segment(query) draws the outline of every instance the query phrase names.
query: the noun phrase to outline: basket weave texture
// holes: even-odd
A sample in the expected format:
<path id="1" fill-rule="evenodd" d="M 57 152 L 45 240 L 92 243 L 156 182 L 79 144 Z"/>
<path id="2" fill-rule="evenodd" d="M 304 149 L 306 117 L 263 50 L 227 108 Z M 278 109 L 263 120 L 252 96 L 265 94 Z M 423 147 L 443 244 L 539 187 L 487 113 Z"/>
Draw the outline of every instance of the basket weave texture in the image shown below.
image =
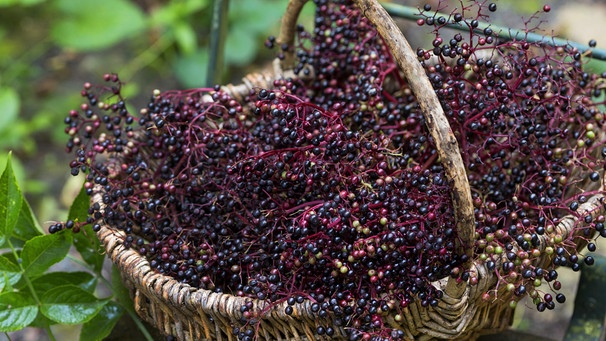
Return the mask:
<path id="1" fill-rule="evenodd" d="M 174 336 L 179 340 L 236 340 L 231 330 L 239 324 L 242 314 L 239 308 L 247 302 L 253 302 L 253 311 L 264 313 L 259 320 L 257 339 L 272 340 L 290 340 L 345 339 L 345 330 L 341 327 L 335 327 L 335 335 L 331 338 L 315 335 L 318 319 L 311 310 L 311 301 L 294 305 L 294 312 L 290 316 L 284 313 L 286 302 L 270 307 L 266 301 L 256 300 L 195 288 L 153 271 L 147 260 L 135 251 L 123 247 L 124 233 L 109 226 L 102 226 L 98 235 L 112 261 L 118 266 L 125 284 L 130 289 L 138 315 L 165 334 Z M 499 332 L 509 326 L 513 313 L 509 303 L 512 293 L 506 291 L 504 287 L 496 287 L 498 279 L 494 271 L 489 271 L 481 261 L 471 261 L 467 266 L 478 279 L 478 283 L 473 285 L 450 278 L 434 283 L 444 294 L 437 307 L 423 307 L 417 299 L 403 310 L 404 319 L 399 322 L 388 316 L 387 321 L 390 326 L 404 331 L 406 338 L 413 340 L 446 339 L 472 340 L 483 334 Z M 392 19 L 375 0 L 355 0 L 363 14 L 375 25 L 393 54 L 401 70 L 418 100 L 452 186 L 452 199 L 456 209 L 457 230 L 461 239 L 473 246 L 473 208 L 470 191 L 458 146 L 430 83 L 408 43 Z M 242 84 L 226 86 L 222 89 L 236 99 L 240 99 L 249 94 L 252 89 L 269 88 L 276 78 L 284 77 L 289 64 L 288 55 L 285 61 L 277 62 L 272 72 L 252 74 L 243 79 Z M 306 0 L 291 0 L 283 20 L 283 26 L 278 42 L 292 42 L 294 38 L 294 23 Z M 582 216 L 586 211 L 596 216 L 603 208 L 602 195 L 591 198 L 577 210 Z M 575 217 L 569 216 L 562 219 L 556 229 L 565 239 L 573 230 Z M 497 300 L 487 302 L 482 299 L 482 294 L 489 290 L 496 290 Z M 547 264 L 552 260 L 546 255 L 536 261 L 536 266 Z M 92 201 L 102 202 L 97 194 Z M 498 269 L 504 259 L 496 262 Z M 322 321 L 322 325 L 327 325 L 330 321 Z M 466 252 L 470 253 L 472 248 L 468 247 Z"/>

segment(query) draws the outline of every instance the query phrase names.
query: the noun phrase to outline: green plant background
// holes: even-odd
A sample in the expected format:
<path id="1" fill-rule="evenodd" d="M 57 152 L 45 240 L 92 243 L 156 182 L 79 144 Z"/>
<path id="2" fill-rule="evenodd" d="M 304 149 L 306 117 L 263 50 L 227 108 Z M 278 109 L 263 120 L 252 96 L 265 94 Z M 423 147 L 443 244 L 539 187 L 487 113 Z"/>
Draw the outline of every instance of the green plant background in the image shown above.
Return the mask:
<path id="1" fill-rule="evenodd" d="M 4 169 L 9 150 L 13 152 L 12 163 L 17 180 L 31 205 L 35 216 L 45 230 L 52 221 L 66 220 L 69 207 L 81 188 L 81 179 L 70 177 L 68 168 L 69 156 L 63 152 L 65 141 L 63 119 L 67 112 L 81 103 L 80 90 L 84 82 L 100 82 L 104 73 L 117 72 L 126 83 L 125 92 L 133 109 L 142 106 L 154 88 L 165 89 L 205 86 L 206 72 L 208 65 L 212 0 L 0 0 L 0 171 Z M 242 75 L 266 66 L 275 53 L 264 48 L 263 43 L 267 36 L 278 33 L 280 18 L 286 7 L 286 0 L 230 0 L 228 31 L 225 43 L 225 64 L 222 70 L 222 82 L 237 82 Z M 583 43 L 606 28 L 592 26 L 600 23 L 587 21 L 586 36 L 577 36 L 571 28 L 581 18 L 575 17 L 561 20 L 557 9 L 567 4 L 564 0 L 550 1 L 553 11 L 545 19 L 552 21 L 546 28 Z M 543 1 L 500 0 L 498 16 L 506 18 L 502 25 L 520 22 L 519 17 L 528 17 L 543 6 Z M 589 0 L 579 0 L 574 5 L 588 4 L 582 16 L 606 12 L 605 8 Z M 311 24 L 313 12 L 312 6 L 307 6 L 303 16 L 304 23 Z M 438 1 L 397 1 L 414 7 L 428 2 L 436 5 Z M 603 63 L 594 63 L 593 68 L 599 72 L 606 70 Z M 517 321 L 522 327 L 530 320 Z M 13 335 L 13 341 L 21 337 Z M 407 27 L 415 28 L 414 22 Z M 417 39 L 425 38 L 412 34 Z M 116 308 L 110 305 L 106 309 Z"/>

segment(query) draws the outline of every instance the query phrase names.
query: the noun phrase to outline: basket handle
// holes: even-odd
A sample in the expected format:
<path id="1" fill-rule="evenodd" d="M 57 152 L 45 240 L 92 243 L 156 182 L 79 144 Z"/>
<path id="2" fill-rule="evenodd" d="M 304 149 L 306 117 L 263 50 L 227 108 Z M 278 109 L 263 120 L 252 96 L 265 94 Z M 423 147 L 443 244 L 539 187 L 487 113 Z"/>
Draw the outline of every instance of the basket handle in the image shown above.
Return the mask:
<path id="1" fill-rule="evenodd" d="M 276 59 L 277 63 L 277 67 L 280 71 L 292 69 L 294 65 L 294 53 L 293 49 L 296 31 L 296 27 L 300 13 L 303 7 L 309 0 L 289 0 L 284 16 L 282 18 L 279 34 L 277 40 L 278 45 L 286 44 L 290 48 L 284 52 L 284 59 L 280 60 Z M 280 75 L 281 73 L 276 73 L 276 75 Z"/>
<path id="2" fill-rule="evenodd" d="M 473 243 L 475 232 L 474 215 L 470 189 L 467 176 L 458 145 L 457 141 L 431 84 L 417 57 L 399 28 L 383 7 L 375 0 L 353 0 L 364 15 L 375 26 L 390 50 L 416 98 L 424 116 L 428 129 L 436 144 L 437 150 L 452 189 L 451 198 L 453 202 L 458 235 L 461 242 L 462 250 L 471 261 Z"/>
<path id="3" fill-rule="evenodd" d="M 452 190 L 451 197 L 454 207 L 461 252 L 466 254 L 471 262 L 472 256 L 472 249 L 475 232 L 474 215 L 470 189 L 464 165 L 460 153 L 457 141 L 450 127 L 439 101 L 427 76 L 411 47 L 399 28 L 390 16 L 376 0 L 354 0 L 354 2 L 377 29 L 395 58 L 399 68 L 403 73 L 417 99 L 431 135 L 436 143 L 438 154 L 443 165 Z M 279 45 L 286 44 L 293 47 L 295 35 L 297 19 L 307 0 L 290 0 L 284 16 L 277 41 Z M 284 52 L 284 59 L 278 63 L 281 70 L 287 70 L 291 68 L 294 61 L 294 52 L 290 49 Z"/>

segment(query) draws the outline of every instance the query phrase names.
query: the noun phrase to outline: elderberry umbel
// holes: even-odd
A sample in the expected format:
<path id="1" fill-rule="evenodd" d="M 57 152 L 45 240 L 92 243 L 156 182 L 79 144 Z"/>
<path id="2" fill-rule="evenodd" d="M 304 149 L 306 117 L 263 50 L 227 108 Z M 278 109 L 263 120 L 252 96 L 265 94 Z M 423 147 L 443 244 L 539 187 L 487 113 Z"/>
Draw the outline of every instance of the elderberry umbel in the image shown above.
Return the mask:
<path id="1" fill-rule="evenodd" d="M 299 28 L 296 46 L 280 46 L 282 52 L 295 51 L 294 73 L 302 78 L 276 80 L 271 88 L 253 90 L 239 102 L 219 87 L 153 93 L 147 106 L 134 114 L 126 108 L 118 75 L 105 75 L 105 85 L 85 84 L 82 94 L 86 102 L 66 117 L 67 150 L 76 156 L 70 164 L 72 174 L 86 173 L 85 191 L 94 198 L 88 222 L 52 225 L 51 232 L 91 223 L 96 231 L 104 225 L 125 232 L 124 245 L 140 252 L 154 270 L 198 288 L 286 305 L 285 314 L 292 314 L 294 304 L 309 300 L 318 316 L 317 334 L 331 337 L 340 326 L 353 338 L 403 338 L 403 332 L 389 326 L 387 318 L 402 321 L 405 308 L 415 299 L 424 307 L 436 306 L 443 295 L 434 282 L 449 276 L 475 284 L 479 279 L 463 267 L 467 257 L 459 251 L 449 184 L 419 106 L 379 33 L 350 1 L 317 1 L 315 25 L 312 33 Z M 482 2 L 469 5 L 447 18 L 434 16 L 429 5 L 421 10 L 419 24 L 433 26 L 435 34 L 431 49 L 418 49 L 419 61 L 423 64 L 459 143 L 471 187 L 476 217 L 474 254 L 517 299 L 528 294 L 541 310 L 554 308 L 553 295 L 536 288 L 549 281 L 558 303 L 564 302 L 555 268 L 560 265 L 580 266 L 576 245 L 604 233 L 604 217 L 595 206 L 590 212 L 585 209 L 595 195 L 602 194 L 605 147 L 602 91 L 605 76 L 585 73 L 579 52 L 565 46 L 551 48 L 523 41 L 499 42 L 490 31 L 474 32 L 478 20 L 497 10 L 496 5 Z M 233 331 L 239 339 L 252 339 L 258 312 L 246 305 L 241 308 L 243 320 Z M 449 20 L 468 25 L 469 35 L 442 36 L 441 29 Z M 557 227 L 567 214 L 577 218 L 572 233 L 564 235 Z M 499 299 L 492 291 L 483 296 L 486 300 Z M 276 39 L 269 39 L 265 45 L 273 48 Z M 331 324 L 321 321 L 331 315 Z"/>
<path id="2" fill-rule="evenodd" d="M 548 281 L 556 292 L 560 287 L 553 282 L 557 277 L 556 266 L 567 265 L 578 271 L 577 245 L 583 245 L 597 232 L 604 236 L 603 202 L 598 201 L 582 210 L 592 196 L 604 194 L 604 160 L 606 156 L 604 129 L 604 81 L 606 74 L 598 75 L 584 71 L 581 53 L 568 46 L 551 46 L 523 41 L 499 41 L 488 27 L 482 34 L 470 32 L 473 39 L 467 39 L 460 33 L 444 36 L 438 24 L 428 22 L 433 15 L 429 10 L 422 13 L 426 24 L 434 27 L 435 36 L 432 49 L 418 49 L 419 60 L 425 68 L 459 143 L 466 168 L 474 200 L 477 238 L 475 252 L 488 268 L 497 272 L 502 285 L 519 297 L 527 294 L 533 299 L 539 310 L 552 309 L 554 304 L 535 288 Z M 572 231 L 564 236 L 558 225 L 568 214 L 576 218 Z M 462 7 L 461 13 L 483 13 L 486 4 L 477 3 Z M 472 19 L 464 23 L 471 28 L 477 27 Z M 503 259 L 501 268 L 495 268 L 499 259 Z M 526 27 L 532 27 L 532 22 L 526 22 Z M 488 10 L 497 9 L 489 4 Z"/>

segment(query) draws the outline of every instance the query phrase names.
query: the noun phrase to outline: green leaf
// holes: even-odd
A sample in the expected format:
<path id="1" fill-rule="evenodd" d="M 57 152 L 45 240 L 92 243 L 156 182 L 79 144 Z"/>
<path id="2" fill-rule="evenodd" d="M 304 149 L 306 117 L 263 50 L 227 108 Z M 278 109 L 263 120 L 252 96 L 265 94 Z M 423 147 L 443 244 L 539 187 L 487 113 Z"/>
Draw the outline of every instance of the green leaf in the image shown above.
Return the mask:
<path id="1" fill-rule="evenodd" d="M 20 105 L 20 99 L 17 93 L 13 88 L 7 87 L 0 87 L 0 110 L 2 113 L 0 116 L 0 131 L 5 131 L 9 129 L 17 118 L 19 113 Z"/>
<path id="2" fill-rule="evenodd" d="M 25 275 L 31 278 L 39 276 L 51 266 L 65 258 L 69 250 L 71 241 L 67 236 L 71 236 L 71 231 L 63 231 L 55 234 L 34 237 L 25 243 L 21 256 L 23 262 L 23 266 L 25 270 Z"/>
<path id="3" fill-rule="evenodd" d="M 173 29 L 173 33 L 176 41 L 181 51 L 185 55 L 191 54 L 196 51 L 197 45 L 197 40 L 195 32 L 191 26 L 183 22 L 179 22 L 174 25 Z"/>
<path id="4" fill-rule="evenodd" d="M 9 292 L 13 291 L 13 286 L 9 283 L 10 280 L 8 276 L 0 272 L 0 294 L 3 292 Z"/>
<path id="5" fill-rule="evenodd" d="M 38 311 L 38 307 L 32 298 L 22 293 L 16 292 L 8 292 L 0 295 L 0 332 L 8 332 L 20 330 L 29 325 L 35 318 Z"/>
<path id="6" fill-rule="evenodd" d="M 29 240 L 33 238 L 44 234 L 36 219 L 34 217 L 31 208 L 29 204 L 25 198 L 23 198 L 18 220 L 12 236 L 12 243 L 14 247 L 23 247 L 24 243 Z"/>
<path id="7" fill-rule="evenodd" d="M 19 262 L 21 262 L 21 261 L 17 259 L 19 258 L 20 260 L 21 250 L 16 250 L 16 256 L 15 258 L 15 254 L 11 251 L 10 250 L 1 254 L 0 255 L 0 256 L 5 258 L 15 265 L 18 266 Z M 1 251 L 5 251 L 7 250 L 3 250 Z"/>
<path id="8" fill-rule="evenodd" d="M 145 27 L 145 18 L 141 10 L 133 3 L 123 0 L 85 1 L 77 0 L 56 0 L 57 9 L 65 17 L 60 20 L 53 21 L 51 32 L 53 39 L 64 47 L 73 48 L 79 50 L 96 50 L 108 47 L 117 43 L 142 31 Z"/>
<path id="9" fill-rule="evenodd" d="M 112 291 L 116 300 L 120 302 L 123 307 L 130 311 L 135 312 L 132 300 L 129 291 L 125 286 L 122 281 L 120 271 L 116 265 L 112 263 L 111 276 Z"/>
<path id="10" fill-rule="evenodd" d="M 247 30 L 247 28 L 243 26 L 237 26 L 232 29 L 230 29 L 227 38 L 225 45 L 225 59 L 227 64 L 245 65 L 251 62 L 254 58 L 257 52 L 259 46 L 259 42 L 254 32 Z"/>
<path id="11" fill-rule="evenodd" d="M 50 326 L 52 325 L 56 325 L 58 323 L 49 319 L 41 313 L 39 309 L 35 319 L 29 324 L 29 327 L 40 328 L 45 329 Z"/>
<path id="12" fill-rule="evenodd" d="M 81 228 L 81 232 L 74 235 L 73 241 L 74 245 L 86 263 L 92 265 L 95 271 L 100 271 L 103 265 L 105 255 L 101 252 L 102 248 L 98 239 L 90 224 L 88 224 Z M 90 198 L 86 193 L 83 186 L 69 209 L 68 219 L 78 222 L 86 221 L 88 214 L 88 210 L 90 206 Z"/>
<path id="13" fill-rule="evenodd" d="M 283 14 L 286 9 L 286 2 L 277 2 L 273 0 L 248 0 L 238 3 L 238 6 L 230 6 L 229 18 L 230 20 L 230 27 L 229 34 L 232 35 L 232 29 L 245 30 L 253 35 L 261 35 L 266 36 L 272 27 L 279 27 L 280 21 Z M 258 18 L 264 18 L 261 20 Z"/>
<path id="14" fill-rule="evenodd" d="M 96 279 L 92 274 L 85 272 L 52 272 L 43 275 L 35 279 L 32 284 L 36 292 L 41 295 L 56 287 L 64 285 L 73 285 L 79 287 L 88 292 L 93 293 L 96 287 Z"/>
<path id="15" fill-rule="evenodd" d="M 5 284 L 12 285 L 17 283 L 20 279 L 22 274 L 20 268 L 15 264 L 8 259 L 4 257 L 0 256 L 0 293 L 4 289 Z"/>
<path id="16" fill-rule="evenodd" d="M 187 17 L 202 10 L 209 5 L 209 0 L 186 0 L 184 1 L 174 1 L 166 3 L 153 9 L 149 17 L 149 24 L 153 27 L 163 27 L 172 26 L 184 21 L 187 21 Z"/>
<path id="17" fill-rule="evenodd" d="M 10 153 L 9 155 L 5 169 L 0 177 L 0 236 L 7 238 L 11 236 L 18 219 L 23 199 L 22 195 L 13 172 Z"/>
<path id="18" fill-rule="evenodd" d="M 25 184 L 26 176 L 24 167 L 20 160 L 12 157 L 11 153 L 0 153 L 0 167 L 8 162 L 9 157 L 11 160 L 11 167 L 14 175 L 17 181 L 17 184 Z M 0 145 L 2 145 L 5 137 L 0 135 Z"/>
<path id="19" fill-rule="evenodd" d="M 90 196 L 87 195 L 84 186 L 82 186 L 78 194 L 72 203 L 71 207 L 69 208 L 68 219 L 77 222 L 81 222 L 85 221 L 88 217 L 88 210 L 90 206 Z"/>
<path id="20" fill-rule="evenodd" d="M 606 316 L 606 310 L 603 309 L 606 302 L 606 293 L 602 289 L 606 284 L 606 257 L 596 254 L 595 257 L 595 265 L 582 267 L 577 293 L 574 302 L 574 312 L 572 316 L 563 340 L 568 341 L 591 341 L 603 340 L 604 323 Z"/>
<path id="21" fill-rule="evenodd" d="M 85 340 L 96 341 L 105 339 L 111 332 L 116 324 L 122 316 L 124 312 L 124 309 L 114 302 L 110 302 L 104 306 L 95 317 L 83 325 L 80 336 L 80 340 Z"/>
<path id="22" fill-rule="evenodd" d="M 279 28 L 280 20 L 285 9 L 285 4 L 278 4 L 274 1 L 268 0 L 248 0 L 238 4 L 238 6 L 231 6 L 229 14 L 229 29 L 225 46 L 225 60 L 227 64 L 234 64 L 240 66 L 244 66 L 251 63 L 255 59 L 263 40 L 267 37 L 267 33 Z"/>
<path id="23" fill-rule="evenodd" d="M 209 58 L 207 49 L 201 48 L 196 51 L 196 52 L 186 56 L 180 56 L 174 60 L 173 67 L 176 75 L 183 86 L 193 88 L 203 86 L 206 80 L 207 66 Z"/>
<path id="24" fill-rule="evenodd" d="M 100 300 L 90 293 L 77 286 L 71 285 L 63 285 L 49 290 L 40 298 L 41 302 L 41 312 L 50 319 L 59 323 L 66 324 L 79 324 L 89 321 L 102 309 L 104 305 L 108 303 L 107 299 Z"/>
<path id="25" fill-rule="evenodd" d="M 86 225 L 79 234 L 74 235 L 73 242 L 77 250 L 80 254 L 85 262 L 93 267 L 93 270 L 97 272 L 102 269 L 105 258 L 105 254 L 102 253 L 102 249 L 96 236 L 90 225 Z"/>

